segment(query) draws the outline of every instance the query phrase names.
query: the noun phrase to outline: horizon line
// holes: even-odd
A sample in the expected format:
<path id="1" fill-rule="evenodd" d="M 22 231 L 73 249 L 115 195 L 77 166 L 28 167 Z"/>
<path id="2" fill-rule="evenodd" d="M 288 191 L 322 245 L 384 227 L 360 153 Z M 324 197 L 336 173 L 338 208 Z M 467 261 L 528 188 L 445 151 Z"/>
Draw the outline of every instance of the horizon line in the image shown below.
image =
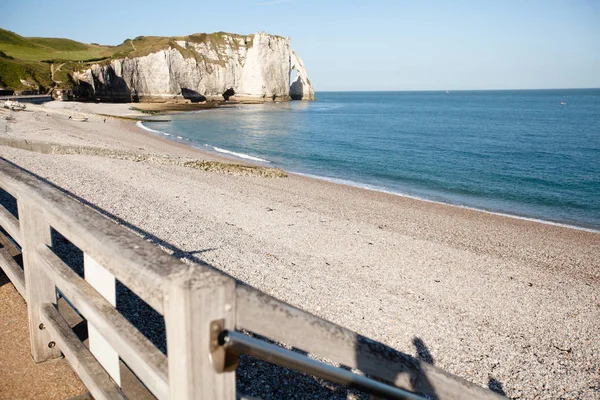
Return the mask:
<path id="1" fill-rule="evenodd" d="M 522 88 L 500 89 L 382 89 L 361 89 L 355 90 L 351 89 L 337 90 L 315 90 L 315 93 L 320 92 L 465 92 L 488 91 L 538 91 L 561 90 L 600 90 L 600 87 L 559 87 L 557 88 Z"/>

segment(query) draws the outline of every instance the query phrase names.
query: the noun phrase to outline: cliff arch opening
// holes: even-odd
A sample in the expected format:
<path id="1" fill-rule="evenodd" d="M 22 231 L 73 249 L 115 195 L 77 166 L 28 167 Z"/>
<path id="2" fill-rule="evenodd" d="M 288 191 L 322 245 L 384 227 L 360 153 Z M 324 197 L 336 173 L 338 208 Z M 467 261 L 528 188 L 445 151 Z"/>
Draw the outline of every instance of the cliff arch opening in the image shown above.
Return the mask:
<path id="1" fill-rule="evenodd" d="M 225 101 L 228 101 L 230 98 L 231 97 L 235 95 L 235 92 L 233 88 L 230 88 L 226 90 L 222 95 Z"/>
<path id="2" fill-rule="evenodd" d="M 293 66 L 290 72 L 290 98 L 293 100 L 303 100 L 303 87 L 301 79 L 295 66 Z"/>
<path id="3" fill-rule="evenodd" d="M 296 81 L 298 77 L 298 71 L 293 67 L 290 72 L 290 84 Z"/>

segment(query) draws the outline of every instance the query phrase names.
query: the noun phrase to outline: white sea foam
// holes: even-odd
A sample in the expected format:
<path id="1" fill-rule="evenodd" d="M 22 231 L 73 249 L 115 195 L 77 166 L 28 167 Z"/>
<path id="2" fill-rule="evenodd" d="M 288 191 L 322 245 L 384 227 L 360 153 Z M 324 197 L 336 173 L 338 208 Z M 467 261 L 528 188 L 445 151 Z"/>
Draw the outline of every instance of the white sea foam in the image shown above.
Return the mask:
<path id="1" fill-rule="evenodd" d="M 311 178 L 358 188 L 385 193 L 431 203 L 447 205 L 464 209 L 472 210 L 500 216 L 535 222 L 555 226 L 563 227 L 595 233 L 600 233 L 600 230 L 557 222 L 505 213 L 492 211 L 458 204 L 448 203 L 440 201 L 432 200 L 421 197 L 406 194 L 401 192 L 393 191 L 377 186 L 365 184 L 349 180 L 302 173 L 290 171 L 294 174 Z"/>
<path id="2" fill-rule="evenodd" d="M 215 151 L 221 153 L 226 154 L 237 157 L 243 159 L 260 162 L 266 163 L 270 163 L 270 161 L 257 157 L 252 156 L 247 154 L 234 152 L 229 150 L 206 144 L 204 145 L 211 148 Z M 174 136 L 170 133 L 153 129 L 146 126 L 141 122 L 143 121 L 139 121 L 135 124 L 140 128 L 153 133 L 166 136 Z M 175 136 L 181 140 L 189 140 L 188 138 L 184 138 L 181 136 Z"/>
<path id="3" fill-rule="evenodd" d="M 172 136 L 172 134 L 165 132 L 157 130 L 155 130 L 145 126 L 142 122 L 143 121 L 138 121 L 136 124 L 138 127 L 145 130 L 156 134 L 160 134 L 166 136 Z"/>
<path id="4" fill-rule="evenodd" d="M 217 152 L 231 155 L 240 158 L 255 161 L 266 163 L 270 163 L 270 161 L 257 157 L 256 157 L 242 153 L 239 153 L 213 146 L 207 144 L 204 146 L 212 147 L 213 150 Z"/>

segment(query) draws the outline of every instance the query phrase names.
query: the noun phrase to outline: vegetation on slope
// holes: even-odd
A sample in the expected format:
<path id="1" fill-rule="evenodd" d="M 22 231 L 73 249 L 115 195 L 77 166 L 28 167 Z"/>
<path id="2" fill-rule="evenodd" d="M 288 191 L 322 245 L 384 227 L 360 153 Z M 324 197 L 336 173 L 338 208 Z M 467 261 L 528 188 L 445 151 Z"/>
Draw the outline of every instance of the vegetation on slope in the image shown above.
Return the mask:
<path id="1" fill-rule="evenodd" d="M 46 38 L 26 38 L 14 33 L 0 28 L 0 50 L 16 59 L 28 61 L 39 61 L 52 59 L 61 60 L 65 60 L 80 61 L 111 56 L 113 53 L 113 47 L 109 46 L 91 45 L 81 43 L 68 39 Z"/>
<path id="2" fill-rule="evenodd" d="M 248 47 L 252 46 L 252 37 L 223 32 L 193 34 L 188 36 L 172 37 L 140 36 L 132 40 L 128 39 L 118 46 L 106 46 L 95 44 L 85 44 L 68 39 L 54 38 L 27 38 L 0 28 L 0 88 L 8 88 L 16 90 L 39 89 L 42 93 L 53 87 L 73 87 L 73 71 L 82 70 L 95 63 L 105 64 L 114 59 L 140 57 L 170 48 L 177 49 L 185 58 L 193 58 L 198 62 L 223 64 L 226 60 L 215 60 L 179 45 L 177 40 L 197 44 L 205 43 L 210 48 L 218 48 L 227 44 L 237 49 L 241 43 Z"/>
<path id="3" fill-rule="evenodd" d="M 50 71 L 48 65 L 38 62 L 19 60 L 15 59 L 0 52 L 0 87 L 25 90 L 24 89 L 34 90 L 43 89 L 50 87 L 52 83 Z M 21 82 L 22 80 L 34 86 L 29 86 Z"/>
<path id="4" fill-rule="evenodd" d="M 177 43 L 183 41 L 195 44 L 200 44 L 205 43 L 209 47 L 216 49 L 225 45 L 229 45 L 236 49 L 239 47 L 239 41 L 244 41 L 246 46 L 252 47 L 252 37 L 224 32 L 217 32 L 215 33 L 199 33 L 186 36 L 167 37 L 149 36 L 139 36 L 132 40 L 127 38 L 121 45 L 113 48 L 114 52 L 111 58 L 126 58 L 141 57 L 163 50 L 170 48 L 177 49 L 185 58 L 193 58 L 199 61 L 212 62 L 200 54 L 182 46 Z"/>

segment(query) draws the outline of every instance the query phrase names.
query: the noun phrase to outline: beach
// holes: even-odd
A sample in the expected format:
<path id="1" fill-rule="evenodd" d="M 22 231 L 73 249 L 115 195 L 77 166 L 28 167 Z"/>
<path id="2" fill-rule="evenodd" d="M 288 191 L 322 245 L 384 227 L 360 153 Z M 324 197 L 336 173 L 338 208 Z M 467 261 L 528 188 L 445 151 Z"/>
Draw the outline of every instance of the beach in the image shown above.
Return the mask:
<path id="1" fill-rule="evenodd" d="M 275 297 L 407 353 L 431 362 L 436 366 L 485 387 L 490 386 L 512 398 L 600 399 L 600 233 L 553 225 L 336 184 L 288 173 L 236 166 L 239 161 L 198 150 L 142 130 L 131 120 L 107 116 L 138 118 L 144 115 L 129 109 L 132 105 L 54 102 L 42 106 L 28 105 L 27 110 L 14 114 L 15 121 L 0 120 L 0 156 L 96 206 L 119 223 L 135 230 L 186 262 L 205 262 Z M 269 378 L 247 368 L 240 372 L 243 388 L 263 398 L 285 398 L 273 382 L 260 385 L 250 382 Z M 318 381 L 307 379 L 300 384 L 322 397 L 343 398 L 337 389 L 329 389 Z M 87 122 L 70 121 L 68 117 L 89 117 Z"/>

